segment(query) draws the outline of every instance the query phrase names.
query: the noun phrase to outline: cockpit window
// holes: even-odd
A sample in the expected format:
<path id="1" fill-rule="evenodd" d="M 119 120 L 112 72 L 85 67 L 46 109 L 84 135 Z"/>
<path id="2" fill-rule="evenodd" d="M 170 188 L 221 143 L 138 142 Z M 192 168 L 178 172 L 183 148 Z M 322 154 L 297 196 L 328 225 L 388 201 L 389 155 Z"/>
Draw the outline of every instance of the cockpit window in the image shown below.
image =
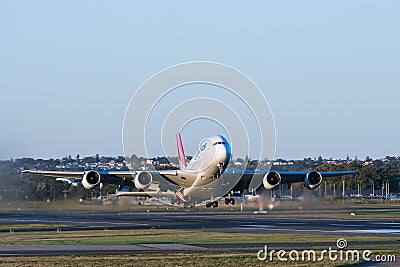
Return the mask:
<path id="1" fill-rule="evenodd" d="M 221 141 L 222 142 L 217 142 L 213 143 L 213 146 L 220 144 L 225 144 L 225 142 Z"/>

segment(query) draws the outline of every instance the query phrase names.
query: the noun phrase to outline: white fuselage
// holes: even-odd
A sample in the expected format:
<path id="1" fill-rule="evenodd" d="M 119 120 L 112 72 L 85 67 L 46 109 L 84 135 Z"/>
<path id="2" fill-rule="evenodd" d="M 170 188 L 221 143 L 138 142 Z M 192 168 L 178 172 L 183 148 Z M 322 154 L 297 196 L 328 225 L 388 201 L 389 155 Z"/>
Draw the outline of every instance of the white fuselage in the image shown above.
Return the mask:
<path id="1" fill-rule="evenodd" d="M 228 165 L 231 155 L 231 148 L 229 143 L 223 136 L 214 136 L 204 139 L 200 143 L 199 148 L 185 169 L 179 171 L 175 181 L 184 188 L 184 195 L 190 195 L 191 191 L 198 187 L 209 184 L 219 178 Z"/>

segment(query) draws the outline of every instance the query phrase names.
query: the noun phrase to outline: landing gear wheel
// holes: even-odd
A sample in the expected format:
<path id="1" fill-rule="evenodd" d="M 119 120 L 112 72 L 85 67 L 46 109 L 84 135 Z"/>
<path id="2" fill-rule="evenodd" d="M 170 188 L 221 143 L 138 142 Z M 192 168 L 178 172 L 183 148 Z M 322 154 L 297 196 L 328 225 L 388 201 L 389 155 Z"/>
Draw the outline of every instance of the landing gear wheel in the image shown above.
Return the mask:
<path id="1" fill-rule="evenodd" d="M 209 202 L 207 204 L 206 202 L 206 207 L 209 208 L 213 205 L 211 204 L 213 203 Z"/>
<path id="2" fill-rule="evenodd" d="M 230 200 L 230 204 L 233 205 L 235 205 L 235 199 L 231 198 Z"/>
<path id="3" fill-rule="evenodd" d="M 229 205 L 231 201 L 229 198 L 225 198 L 225 205 Z"/>
<path id="4" fill-rule="evenodd" d="M 213 201 L 212 204 L 212 205 L 214 208 L 218 207 L 218 202 L 217 201 Z"/>

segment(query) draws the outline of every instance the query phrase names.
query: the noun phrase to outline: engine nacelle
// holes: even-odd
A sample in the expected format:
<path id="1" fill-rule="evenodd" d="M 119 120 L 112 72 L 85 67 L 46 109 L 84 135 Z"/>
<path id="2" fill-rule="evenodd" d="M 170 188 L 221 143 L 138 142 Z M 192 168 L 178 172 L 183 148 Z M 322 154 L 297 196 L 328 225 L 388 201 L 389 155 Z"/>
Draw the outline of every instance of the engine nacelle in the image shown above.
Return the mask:
<path id="1" fill-rule="evenodd" d="M 264 176 L 263 180 L 263 184 L 266 189 L 271 190 L 273 189 L 280 184 L 281 180 L 281 177 L 279 173 L 274 171 L 270 171 Z"/>
<path id="2" fill-rule="evenodd" d="M 318 188 L 322 181 L 322 175 L 317 171 L 314 170 L 307 173 L 305 178 L 304 181 L 304 186 L 308 189 L 312 190 Z"/>
<path id="3" fill-rule="evenodd" d="M 137 173 L 135 177 L 134 182 L 135 187 L 139 190 L 145 190 L 149 187 L 152 182 L 152 177 L 151 173 L 143 171 L 141 171 Z"/>
<path id="4" fill-rule="evenodd" d="M 96 185 L 100 183 L 100 175 L 98 172 L 94 171 L 89 171 L 85 173 L 82 180 L 82 184 L 84 188 L 89 190 L 94 188 Z"/>

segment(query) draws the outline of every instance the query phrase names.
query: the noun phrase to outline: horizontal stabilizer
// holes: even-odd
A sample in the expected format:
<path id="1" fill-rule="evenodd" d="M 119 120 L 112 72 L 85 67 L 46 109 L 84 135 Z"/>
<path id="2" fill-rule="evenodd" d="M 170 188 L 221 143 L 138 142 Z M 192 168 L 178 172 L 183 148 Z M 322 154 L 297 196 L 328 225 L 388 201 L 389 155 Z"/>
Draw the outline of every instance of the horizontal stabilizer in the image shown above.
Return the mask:
<path id="1" fill-rule="evenodd" d="M 138 192 L 117 192 L 115 196 L 118 197 L 126 196 L 135 197 L 175 197 L 176 195 L 175 193 L 169 192 L 163 192 L 153 191 L 155 192 L 149 191 L 142 191 Z"/>

